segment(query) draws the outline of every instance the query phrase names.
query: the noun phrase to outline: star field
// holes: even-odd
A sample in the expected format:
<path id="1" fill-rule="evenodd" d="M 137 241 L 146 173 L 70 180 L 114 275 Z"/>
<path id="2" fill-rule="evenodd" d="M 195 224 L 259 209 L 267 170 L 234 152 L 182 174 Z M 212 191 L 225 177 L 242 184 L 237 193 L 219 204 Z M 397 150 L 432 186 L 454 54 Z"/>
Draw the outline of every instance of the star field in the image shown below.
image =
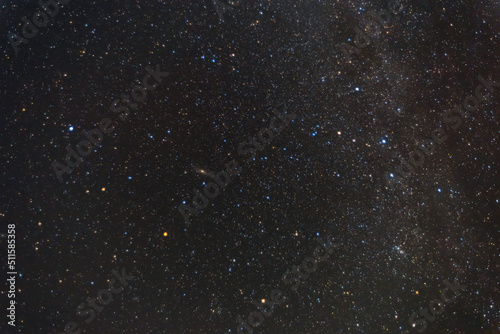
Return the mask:
<path id="1" fill-rule="evenodd" d="M 499 292 L 500 134 L 500 6 L 497 0 L 461 1 L 245 0 L 161 1 L 106 0 L 64 3 L 33 36 L 13 47 L 13 36 L 23 37 L 23 16 L 30 20 L 42 7 L 34 1 L 0 1 L 0 57 L 2 117 L 0 124 L 1 253 L 7 254 L 8 224 L 15 224 L 16 256 L 15 327 L 7 323 L 7 301 L 3 303 L 1 333 L 270 333 L 274 334 L 401 333 L 446 333 L 491 334 L 500 332 Z M 459 112 L 454 106 L 482 95 L 476 110 Z M 8 300 L 7 259 L 2 256 L 4 279 L 0 294 Z M 417 164 L 413 153 L 432 146 L 434 151 Z M 388 20 L 378 24 L 372 13 L 387 12 Z M 441 129 L 447 138 L 438 144 L 433 130 Z M 404 161 L 413 161 L 412 173 L 405 173 Z M 274 303 L 270 314 L 261 309 Z M 434 300 L 442 303 L 432 311 Z M 225 174 L 228 182 L 215 178 Z"/>

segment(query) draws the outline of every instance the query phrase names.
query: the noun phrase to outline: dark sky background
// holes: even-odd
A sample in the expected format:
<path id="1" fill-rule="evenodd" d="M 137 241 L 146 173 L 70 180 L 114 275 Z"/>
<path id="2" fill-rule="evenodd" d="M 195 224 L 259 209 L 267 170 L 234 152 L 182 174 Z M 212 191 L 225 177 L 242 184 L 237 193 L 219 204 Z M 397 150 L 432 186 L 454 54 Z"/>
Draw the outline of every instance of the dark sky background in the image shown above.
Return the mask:
<path id="1" fill-rule="evenodd" d="M 32 17 L 40 8 L 35 1 L 0 1 L 0 49 L 1 95 L 0 144 L 1 234 L 7 234 L 7 224 L 16 224 L 16 328 L 7 325 L 6 238 L 0 238 L 2 266 L 2 333 L 61 333 L 68 322 L 75 321 L 82 333 L 237 333 L 237 319 L 257 310 L 251 301 L 269 300 L 272 289 L 280 289 L 286 299 L 253 333 L 291 334 L 384 333 L 419 333 L 408 322 L 410 315 L 439 297 L 447 281 L 456 280 L 467 287 L 422 333 L 500 333 L 499 202 L 500 87 L 474 112 L 469 112 L 456 131 L 442 121 L 442 114 L 474 92 L 480 75 L 500 81 L 500 4 L 497 0 L 459 1 L 401 1 L 401 9 L 349 62 L 342 52 L 341 43 L 353 44 L 357 27 L 365 25 L 368 11 L 387 8 L 387 1 L 242 0 L 219 18 L 213 1 L 88 1 L 70 1 L 15 54 L 7 34 L 21 34 L 22 16 Z M 241 171 L 188 226 L 177 209 L 182 202 L 192 205 L 193 188 L 201 190 L 211 180 L 207 173 L 222 171 L 233 158 L 240 163 Z M 68 143 L 72 148 L 105 117 L 111 118 L 116 127 L 60 184 L 51 166 L 54 160 L 63 163 Z M 129 92 L 155 65 L 170 74 L 122 121 L 109 109 L 112 101 Z M 124 269 L 136 278 L 88 324 L 76 312 L 77 306 L 107 287 L 113 271 Z M 340 246 L 293 292 L 281 278 L 284 273 L 314 253 L 318 237 L 333 239 Z M 395 174 L 397 165 L 439 126 L 449 137 L 405 180 Z M 272 118 L 285 111 L 295 118 L 248 162 L 238 152 L 238 145 L 269 126 Z"/>

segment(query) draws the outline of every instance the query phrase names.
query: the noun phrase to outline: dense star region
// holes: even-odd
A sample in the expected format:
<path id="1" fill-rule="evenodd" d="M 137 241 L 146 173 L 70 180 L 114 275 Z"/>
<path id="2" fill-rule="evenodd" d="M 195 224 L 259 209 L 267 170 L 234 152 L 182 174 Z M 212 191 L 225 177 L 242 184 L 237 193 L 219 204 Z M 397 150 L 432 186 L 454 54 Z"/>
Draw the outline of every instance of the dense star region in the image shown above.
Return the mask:
<path id="1" fill-rule="evenodd" d="M 2 333 L 258 334 L 445 333 L 491 334 L 500 332 L 499 214 L 500 210 L 500 3 L 495 0 L 421 1 L 285 0 L 118 1 L 22 0 L 0 2 L 0 57 L 2 117 L 0 136 L 1 165 L 0 239 L 2 266 Z"/>

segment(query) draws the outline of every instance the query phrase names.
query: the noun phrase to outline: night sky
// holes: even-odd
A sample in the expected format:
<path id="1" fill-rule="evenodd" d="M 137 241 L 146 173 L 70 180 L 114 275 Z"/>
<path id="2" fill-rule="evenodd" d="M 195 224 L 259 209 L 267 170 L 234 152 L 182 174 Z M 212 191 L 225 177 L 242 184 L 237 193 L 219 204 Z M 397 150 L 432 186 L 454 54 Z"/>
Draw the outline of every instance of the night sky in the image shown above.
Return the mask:
<path id="1" fill-rule="evenodd" d="M 73 1 L 43 10 L 36 0 L 0 1 L 0 100 L 2 109 L 0 121 L 0 238 L 2 269 L 0 333 L 78 333 L 349 334 L 457 333 L 484 334 L 500 333 L 500 114 L 500 4 L 499 0 L 384 1 L 330 0 Z M 15 224 L 16 256 L 15 327 L 8 325 L 7 225 Z"/>

